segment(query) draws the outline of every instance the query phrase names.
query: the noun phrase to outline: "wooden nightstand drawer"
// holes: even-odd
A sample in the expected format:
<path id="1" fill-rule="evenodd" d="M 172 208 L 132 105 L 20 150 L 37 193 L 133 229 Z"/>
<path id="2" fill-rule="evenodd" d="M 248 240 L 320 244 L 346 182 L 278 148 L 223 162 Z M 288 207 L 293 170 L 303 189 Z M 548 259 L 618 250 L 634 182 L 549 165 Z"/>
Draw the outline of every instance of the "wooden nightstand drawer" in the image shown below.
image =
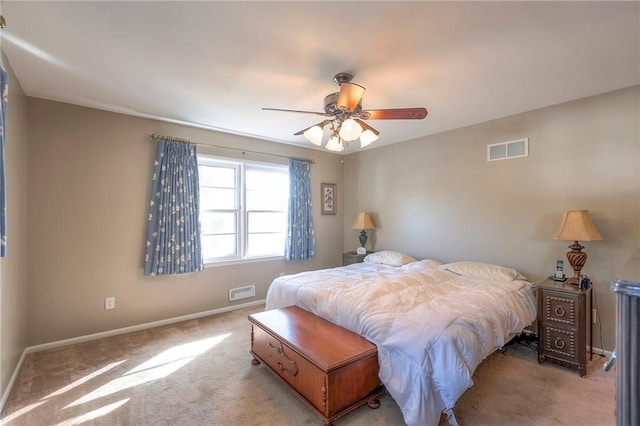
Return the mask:
<path id="1" fill-rule="evenodd" d="M 543 292 L 543 309 L 542 313 L 544 322 L 551 324 L 561 324 L 568 327 L 574 328 L 577 326 L 576 309 L 579 298 L 575 295 L 555 292 L 553 291 L 547 290 Z"/>
<path id="2" fill-rule="evenodd" d="M 578 362 L 576 355 L 577 336 L 575 331 L 566 330 L 549 326 L 542 325 L 541 330 L 541 336 L 543 345 L 542 352 L 543 354 L 561 358 L 568 361 Z"/>

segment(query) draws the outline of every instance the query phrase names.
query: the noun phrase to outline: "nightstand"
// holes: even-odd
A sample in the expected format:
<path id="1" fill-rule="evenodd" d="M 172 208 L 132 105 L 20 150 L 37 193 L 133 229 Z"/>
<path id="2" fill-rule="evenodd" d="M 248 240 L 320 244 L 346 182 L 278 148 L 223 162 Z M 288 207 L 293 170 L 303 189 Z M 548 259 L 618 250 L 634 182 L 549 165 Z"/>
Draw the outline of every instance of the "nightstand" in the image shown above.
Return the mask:
<path id="1" fill-rule="evenodd" d="M 348 252 L 344 252 L 342 255 L 342 262 L 343 266 L 344 266 L 356 263 L 362 263 L 367 254 L 374 253 L 371 251 L 367 251 L 366 254 L 357 254 Z"/>
<path id="2" fill-rule="evenodd" d="M 592 334 L 591 313 L 592 287 L 582 291 L 578 286 L 547 279 L 537 285 L 538 305 L 538 359 L 541 364 L 548 361 L 567 367 L 577 369 L 582 377 L 586 376 L 587 368 L 587 337 L 592 358 Z"/>

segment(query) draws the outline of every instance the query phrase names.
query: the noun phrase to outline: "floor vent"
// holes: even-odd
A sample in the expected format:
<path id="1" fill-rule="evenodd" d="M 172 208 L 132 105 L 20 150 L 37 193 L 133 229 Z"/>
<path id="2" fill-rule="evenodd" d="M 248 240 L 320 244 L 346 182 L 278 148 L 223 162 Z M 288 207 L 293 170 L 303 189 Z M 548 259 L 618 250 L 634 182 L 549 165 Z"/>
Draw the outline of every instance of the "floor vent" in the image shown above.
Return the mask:
<path id="1" fill-rule="evenodd" d="M 528 138 L 510 141 L 487 145 L 487 161 L 492 161 L 516 158 L 524 157 L 528 156 Z"/>
<path id="2" fill-rule="evenodd" d="M 255 292 L 255 285 L 250 285 L 246 286 L 237 288 L 229 289 L 229 301 L 235 301 L 247 298 L 254 297 L 256 293 Z"/>

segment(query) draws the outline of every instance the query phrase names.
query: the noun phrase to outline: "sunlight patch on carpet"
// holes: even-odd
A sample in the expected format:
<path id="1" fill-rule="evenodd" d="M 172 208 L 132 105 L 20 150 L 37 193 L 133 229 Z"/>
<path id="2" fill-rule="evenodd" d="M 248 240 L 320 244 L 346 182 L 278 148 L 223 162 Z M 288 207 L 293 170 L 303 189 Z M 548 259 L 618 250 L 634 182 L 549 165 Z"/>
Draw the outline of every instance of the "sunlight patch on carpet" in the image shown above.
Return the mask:
<path id="1" fill-rule="evenodd" d="M 120 377 L 106 384 L 101 387 L 66 406 L 67 408 L 82 404 L 130 388 L 166 377 L 175 372 L 193 360 L 199 355 L 205 352 L 231 335 L 231 333 L 225 334 L 180 345 L 172 347 L 134 368 Z"/>
<path id="2" fill-rule="evenodd" d="M 55 426 L 72 426 L 81 424 L 88 421 L 94 420 L 107 414 L 115 410 L 126 403 L 131 399 L 126 397 L 125 399 L 109 404 L 97 409 L 81 415 L 71 419 L 68 419 L 62 422 L 56 424 Z"/>
<path id="3" fill-rule="evenodd" d="M 121 360 L 123 361 L 114 362 L 94 372 L 83 377 L 60 389 L 48 395 L 41 399 L 47 399 L 53 397 L 58 396 L 69 391 L 78 386 L 85 383 L 94 378 L 118 366 L 127 360 Z"/>
<path id="4" fill-rule="evenodd" d="M 47 402 L 43 400 L 28 405 L 1 419 L 0 420 L 0 424 L 8 423 L 36 408 L 43 404 Z"/>

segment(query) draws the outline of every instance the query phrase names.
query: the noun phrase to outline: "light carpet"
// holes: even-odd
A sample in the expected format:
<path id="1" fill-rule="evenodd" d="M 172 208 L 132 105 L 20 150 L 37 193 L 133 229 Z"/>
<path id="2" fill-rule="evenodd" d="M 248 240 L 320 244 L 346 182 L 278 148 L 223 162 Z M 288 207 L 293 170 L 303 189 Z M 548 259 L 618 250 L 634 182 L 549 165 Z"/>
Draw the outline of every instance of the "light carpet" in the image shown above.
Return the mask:
<path id="1" fill-rule="evenodd" d="M 252 366 L 249 352 L 251 327 L 246 315 L 265 309 L 259 306 L 155 328 L 91 341 L 28 355 L 2 414 L 2 424 L 7 426 L 74 425 L 229 425 L 322 425 L 322 421 L 304 404 L 262 366 Z M 587 378 L 580 378 L 577 372 L 551 364 L 539 365 L 535 351 L 521 344 L 508 345 L 505 353 L 495 352 L 479 366 L 473 378 L 475 385 L 461 397 L 454 411 L 460 425 L 615 425 L 615 371 L 602 372 L 603 358 L 596 355 L 590 363 Z M 401 412 L 391 397 L 385 392 L 380 400 L 381 406 L 377 411 L 364 406 L 337 420 L 335 426 L 376 425 L 404 425 Z M 447 425 L 444 415 L 440 424 Z"/>

